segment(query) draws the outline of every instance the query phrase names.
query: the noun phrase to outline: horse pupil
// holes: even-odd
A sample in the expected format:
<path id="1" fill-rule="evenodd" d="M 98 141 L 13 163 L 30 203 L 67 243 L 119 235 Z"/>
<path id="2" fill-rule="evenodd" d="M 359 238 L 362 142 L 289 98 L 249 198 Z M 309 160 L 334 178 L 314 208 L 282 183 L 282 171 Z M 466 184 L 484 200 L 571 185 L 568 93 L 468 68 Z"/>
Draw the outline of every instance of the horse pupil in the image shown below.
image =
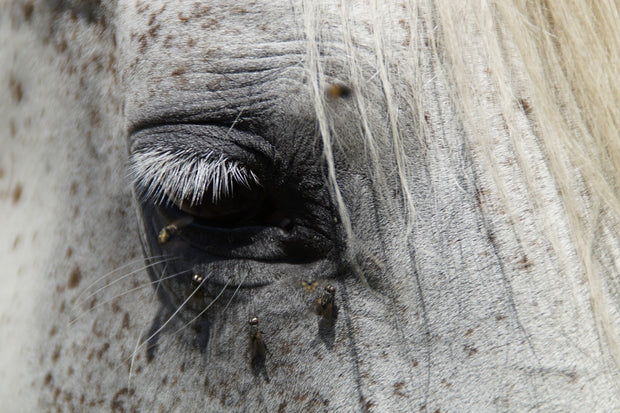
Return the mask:
<path id="1" fill-rule="evenodd" d="M 238 184 L 231 189 L 230 194 L 214 199 L 210 188 L 196 204 L 186 200 L 177 203 L 177 207 L 182 211 L 196 218 L 197 222 L 212 226 L 229 226 L 242 225 L 251 221 L 265 209 L 265 192 L 261 187 L 253 186 L 249 188 Z"/>

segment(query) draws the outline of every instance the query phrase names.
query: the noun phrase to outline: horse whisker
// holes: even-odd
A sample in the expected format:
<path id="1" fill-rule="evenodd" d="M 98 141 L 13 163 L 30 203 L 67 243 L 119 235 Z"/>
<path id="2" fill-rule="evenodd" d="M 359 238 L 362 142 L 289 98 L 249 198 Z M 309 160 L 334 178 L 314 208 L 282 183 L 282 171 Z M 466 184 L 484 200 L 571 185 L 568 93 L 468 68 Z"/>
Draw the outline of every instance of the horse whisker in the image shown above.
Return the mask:
<path id="1" fill-rule="evenodd" d="M 73 325 L 77 321 L 86 315 L 98 308 L 115 300 L 120 297 L 147 287 L 157 284 L 158 288 L 161 281 L 172 278 L 176 277 L 189 271 L 185 270 L 165 277 L 157 280 L 142 284 L 138 286 L 125 291 L 107 300 L 97 304 L 85 311 L 81 314 L 70 321 L 68 325 Z"/>
<path id="2" fill-rule="evenodd" d="M 168 319 L 168 320 L 146 339 L 140 344 L 137 343 L 131 356 L 123 360 L 123 362 L 129 361 L 131 358 L 130 367 L 130 378 L 134 363 L 138 351 L 154 337 L 163 330 L 166 326 L 199 289 L 201 286 L 200 284 L 190 295 Z M 230 283 L 230 281 L 228 281 L 215 298 L 197 315 L 178 329 L 172 333 L 173 337 L 191 324 L 203 315 L 222 295 Z M 122 366 L 119 366 L 110 373 L 112 373 Z M 205 282 L 206 278 L 204 278 L 201 284 Z M 162 343 L 160 344 L 165 344 L 167 340 Z M 140 341 L 141 335 L 140 333 L 139 339 Z"/>
<path id="3" fill-rule="evenodd" d="M 76 298 L 76 304 L 84 294 L 91 288 L 99 282 L 109 277 L 116 272 L 117 272 L 124 268 L 132 265 L 137 262 L 145 262 L 144 258 L 138 258 L 140 259 L 133 260 L 126 263 L 109 272 L 104 275 L 99 277 L 83 290 Z M 159 264 L 165 262 L 171 258 L 166 258 L 166 259 L 149 264 L 131 272 L 125 276 L 119 279 L 135 274 L 136 272 L 144 270 L 150 266 Z M 100 291 L 102 289 L 112 284 L 105 285 L 107 286 L 102 287 L 91 294 L 84 299 L 85 300 L 89 298 L 93 295 Z M 162 255 L 161 256 L 151 257 L 148 259 L 154 259 L 163 258 L 166 256 Z"/>
<path id="4" fill-rule="evenodd" d="M 230 283 L 230 279 L 224 286 L 215 298 L 197 315 L 173 333 L 173 335 L 181 331 L 202 316 L 219 298 L 224 292 Z M 239 286 L 237 289 L 238 290 Z"/>
<path id="5" fill-rule="evenodd" d="M 243 284 L 243 283 L 249 274 L 249 272 L 248 270 L 243 278 L 233 293 L 233 294 L 227 303 L 224 309 L 223 308 L 223 313 L 225 313 L 227 309 L 238 292 Z"/>
<path id="6" fill-rule="evenodd" d="M 131 378 L 136 357 L 141 341 L 142 336 L 146 326 L 143 326 L 140 331 L 132 355 L 129 369 L 128 382 L 128 387 L 127 385 L 128 390 L 131 389 Z M 150 305 L 156 299 L 159 288 L 160 288 L 162 279 L 161 279 L 156 282 L 157 283 L 151 296 L 149 303 Z"/>
<path id="7" fill-rule="evenodd" d="M 205 277 L 200 283 L 174 312 L 163 324 L 135 349 L 131 357 L 133 358 L 137 352 L 139 350 L 154 337 L 162 331 L 172 320 L 199 290 L 207 279 Z M 125 361 L 129 361 L 128 357 Z"/>
<path id="8" fill-rule="evenodd" d="M 206 277 L 192 292 L 177 309 L 162 325 L 145 340 L 139 345 L 135 347 L 135 348 L 131 355 L 123 360 L 122 363 L 135 359 L 138 351 L 154 337 L 162 331 L 190 300 L 202 286 L 202 284 L 206 281 Z M 122 365 L 122 364 L 110 371 L 109 375 L 110 375 L 117 371 Z M 159 282 L 163 280 L 163 278 L 155 282 Z M 132 363 L 130 363 L 130 370 L 132 367 Z"/>

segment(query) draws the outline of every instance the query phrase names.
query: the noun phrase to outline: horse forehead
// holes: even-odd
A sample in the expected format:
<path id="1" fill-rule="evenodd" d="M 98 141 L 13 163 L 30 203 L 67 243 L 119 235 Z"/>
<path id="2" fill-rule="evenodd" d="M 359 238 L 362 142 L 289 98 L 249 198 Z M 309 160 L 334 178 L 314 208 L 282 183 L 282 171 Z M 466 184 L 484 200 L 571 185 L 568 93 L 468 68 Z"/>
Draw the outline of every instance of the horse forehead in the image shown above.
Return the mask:
<path id="1" fill-rule="evenodd" d="M 301 81 L 303 61 L 306 53 L 303 18 L 300 13 L 303 7 L 297 2 L 263 0 L 258 2 L 232 2 L 219 1 L 206 4 L 157 2 L 127 5 L 121 8 L 118 14 L 117 36 L 123 46 L 120 57 L 125 83 L 131 91 L 128 95 L 128 115 L 131 121 L 136 110 L 145 106 L 173 106 L 180 94 L 205 101 L 216 101 L 230 89 L 245 87 L 245 93 L 257 92 L 251 86 L 263 85 L 263 90 L 271 88 L 273 94 L 296 96 L 299 87 L 294 80 Z M 327 53 L 334 55 L 341 54 L 342 48 L 334 42 Z"/>
<path id="2" fill-rule="evenodd" d="M 159 42 L 165 42 L 164 47 L 187 45 L 209 45 L 207 51 L 214 53 L 231 45 L 241 46 L 276 41 L 284 42 L 305 37 L 306 25 L 319 23 L 314 19 L 320 14 L 321 23 L 327 25 L 321 28 L 315 27 L 317 35 L 324 39 L 341 35 L 343 22 L 343 8 L 336 3 L 324 2 L 314 9 L 301 0 L 243 0 L 235 2 L 220 0 L 205 2 L 168 2 L 158 0 L 150 2 L 121 2 L 116 14 L 116 28 L 138 41 L 142 52 L 147 50 L 149 46 Z M 354 1 L 349 3 L 346 13 L 350 24 L 364 24 L 368 30 L 373 15 L 365 5 L 366 1 Z M 389 19 L 403 18 L 406 14 L 404 6 L 386 6 L 385 10 L 400 11 Z"/>
<path id="3" fill-rule="evenodd" d="M 125 117 L 129 129 L 154 119 L 179 118 L 187 114 L 202 114 L 201 122 L 231 122 L 239 116 L 259 119 L 274 126 L 276 135 L 284 136 L 283 126 L 293 123 L 314 125 L 315 117 L 311 84 L 308 78 L 308 43 L 304 33 L 308 24 L 319 23 L 304 21 L 302 2 L 264 1 L 228 3 L 224 1 L 205 4 L 157 2 L 129 4 L 120 8 L 116 26 L 118 42 L 124 46 L 119 49 L 119 59 L 125 91 Z M 381 96 L 383 91 L 373 63 L 377 58 L 372 42 L 370 18 L 362 8 L 353 8 L 347 17 L 352 27 L 354 53 L 359 64 L 356 70 L 365 78 L 363 87 L 371 129 L 376 137 L 384 136 L 389 129 Z M 320 27 L 330 27 L 316 35 L 321 44 L 319 53 L 327 84 L 349 84 L 350 69 L 347 65 L 348 54 L 342 29 L 342 11 L 334 4 L 328 3 L 320 12 Z M 357 119 L 352 105 L 339 105 L 335 127 L 339 130 L 335 137 L 341 141 L 356 141 L 358 128 L 353 122 Z M 398 56 L 410 33 L 399 24 L 391 33 L 392 54 Z M 359 141 L 360 145 L 347 147 L 350 159 L 365 146 Z M 268 135 L 267 125 L 260 124 L 260 128 Z"/>
<path id="4" fill-rule="evenodd" d="M 258 58 L 304 51 L 299 46 L 300 34 L 304 24 L 288 2 L 263 0 L 244 7 L 244 2 L 211 2 L 207 4 L 189 3 L 150 2 L 146 5 L 136 4 L 119 9 L 117 35 L 123 45 L 121 53 L 129 72 L 128 76 L 142 74 L 139 70 L 147 70 L 164 76 L 171 67 L 177 76 L 193 67 L 209 72 L 226 72 L 228 59 L 245 57 Z M 228 69 L 242 72 L 241 66 Z M 286 45 L 291 42 L 298 44 Z"/>

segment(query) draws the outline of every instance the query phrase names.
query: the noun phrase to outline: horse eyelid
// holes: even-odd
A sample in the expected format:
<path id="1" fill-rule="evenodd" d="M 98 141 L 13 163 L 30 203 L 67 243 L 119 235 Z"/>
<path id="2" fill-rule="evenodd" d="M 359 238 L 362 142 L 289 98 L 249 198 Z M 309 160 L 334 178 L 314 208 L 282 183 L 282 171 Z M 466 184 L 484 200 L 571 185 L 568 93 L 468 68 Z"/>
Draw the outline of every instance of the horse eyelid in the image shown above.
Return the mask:
<path id="1" fill-rule="evenodd" d="M 258 176 L 250 169 L 236 161 L 228 159 L 226 156 L 212 152 L 199 156 L 189 151 L 169 151 L 158 149 L 149 149 L 133 153 L 131 157 L 130 172 L 135 186 L 141 198 L 153 200 L 157 204 L 175 200 L 188 200 L 191 205 L 199 203 L 206 190 L 210 188 L 214 202 L 223 197 L 232 195 L 234 185 L 241 185 L 249 188 L 255 185 L 261 186 Z"/>

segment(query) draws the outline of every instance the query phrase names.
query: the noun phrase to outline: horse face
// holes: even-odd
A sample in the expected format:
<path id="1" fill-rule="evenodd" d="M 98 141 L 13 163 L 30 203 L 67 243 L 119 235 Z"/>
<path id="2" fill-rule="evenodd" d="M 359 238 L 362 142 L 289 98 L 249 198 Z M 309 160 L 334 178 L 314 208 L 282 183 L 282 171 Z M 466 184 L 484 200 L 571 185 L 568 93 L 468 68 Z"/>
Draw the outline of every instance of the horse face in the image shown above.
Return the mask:
<path id="1" fill-rule="evenodd" d="M 346 34 L 338 8 L 316 11 L 308 4 L 288 5 L 267 2 L 251 7 L 221 4 L 207 6 L 152 4 L 147 8 L 128 9 L 118 30 L 127 47 L 121 54 L 127 88 L 125 113 L 144 245 L 153 282 L 162 305 L 146 337 L 148 376 L 175 370 L 176 359 L 191 359 L 191 372 L 174 377 L 184 385 L 181 405 L 208 393 L 205 402 L 242 410 L 260 402 L 270 408 L 313 409 L 374 405 L 401 411 L 426 404 L 433 353 L 445 355 L 458 348 L 453 359 L 442 357 L 447 366 L 470 366 L 493 357 L 479 350 L 503 345 L 501 335 L 486 339 L 486 330 L 521 334 L 496 303 L 509 301 L 490 239 L 483 229 L 471 164 L 463 142 L 463 132 L 447 100 L 445 80 L 436 70 L 428 44 L 420 43 L 416 52 L 421 89 L 415 90 L 397 75 L 399 64 L 409 64 L 408 29 L 400 24 L 390 33 L 389 59 L 378 51 L 369 17 L 352 11 Z M 463 396 L 470 387 L 464 374 L 455 378 Z M 472 241 L 455 249 L 457 234 Z M 413 230 L 409 219 L 414 209 L 418 219 Z M 472 306 L 478 309 L 474 317 L 461 310 Z M 395 18 L 406 12 L 394 7 Z M 320 27 L 335 27 L 326 33 Z"/>
<path id="2" fill-rule="evenodd" d="M 10 38 L 0 60 L 9 89 L 2 89 L 0 118 L 8 149 L 2 152 L 2 216 L 8 217 L 2 241 L 13 251 L 6 272 L 14 275 L 10 299 L 2 301 L 3 353 L 12 374 L 0 388 L 9 410 L 60 409 L 256 411 L 381 410 L 514 410 L 566 406 L 581 411 L 603 400 L 617 406 L 616 380 L 606 367 L 589 309 L 587 285 L 566 283 L 580 276 L 557 194 L 523 103 L 507 111 L 495 83 L 500 67 L 487 66 L 483 30 L 472 30 L 478 11 L 452 12 L 453 2 L 427 9 L 423 3 L 351 2 L 337 5 L 268 0 L 241 2 L 127 2 L 103 4 L 66 1 L 9 4 L 0 35 Z M 468 79 L 481 110 L 464 113 L 487 128 L 483 146 L 456 114 L 451 64 L 434 36 L 437 18 L 446 26 L 455 17 L 453 32 L 471 33 L 467 56 Z M 528 182 L 509 143 L 516 132 L 526 154 L 536 166 L 530 177 L 546 196 L 536 213 L 529 203 Z M 566 256 L 558 257 L 539 227 L 540 220 L 558 227 L 557 245 L 566 246 Z M 489 173 L 480 160 L 490 153 L 499 168 Z M 496 177 L 509 177 L 505 188 L 496 186 Z"/>
<path id="3" fill-rule="evenodd" d="M 239 298 L 247 293 L 248 286 L 262 287 L 273 301 L 274 283 L 280 282 L 301 287 L 301 280 L 293 281 L 290 276 L 302 274 L 313 280 L 334 278 L 336 270 L 338 235 L 334 227 L 332 207 L 326 187 L 321 147 L 313 114 L 312 98 L 302 62 L 305 53 L 291 22 L 299 17 L 292 14 L 283 17 L 282 5 L 272 4 L 249 11 L 241 6 L 214 5 L 167 10 L 164 4 L 156 5 L 130 19 L 129 38 L 137 39 L 132 45 L 140 63 L 128 71 L 127 78 L 151 80 L 130 85 L 134 99 L 128 104 L 131 156 L 149 256 L 175 257 L 166 266 L 166 274 L 179 274 L 162 284 L 173 307 L 179 307 L 195 287 L 189 281 L 198 274 L 206 281 L 199 289 L 212 298 L 225 286 Z M 147 17 L 157 29 L 157 36 L 149 37 L 140 21 Z M 229 32 L 236 19 L 248 22 L 248 32 Z M 154 50 L 175 50 L 166 58 L 151 59 Z M 187 29 L 171 38 L 169 31 L 177 33 L 179 24 Z M 214 307 L 226 302 L 231 297 L 223 296 Z M 174 232 L 163 241 L 166 228 Z M 273 27 L 260 22 L 268 21 L 272 14 Z M 287 300 L 290 291 L 275 301 Z M 162 265 L 153 271 L 164 271 Z"/>
<path id="4" fill-rule="evenodd" d="M 386 352 L 386 340 L 397 340 L 386 316 L 389 305 L 381 302 L 390 294 L 391 282 L 381 238 L 394 219 L 377 233 L 367 227 L 380 228 L 378 214 L 385 214 L 388 208 L 371 206 L 379 195 L 372 187 L 372 168 L 362 165 L 366 159 L 357 104 L 382 90 L 379 79 L 354 86 L 347 70 L 344 40 L 330 42 L 318 53 L 323 79 L 316 79 L 308 70 L 309 51 L 299 32 L 306 29 L 301 7 L 266 2 L 249 8 L 228 4 L 173 6 L 163 3 L 128 10 L 119 31 L 129 45 L 120 58 L 126 64 L 128 138 L 147 262 L 154 262 L 149 271 L 163 305 L 148 335 L 149 358 L 161 366 L 177 349 L 159 346 L 178 330 L 197 358 L 203 357 L 208 368 L 202 384 L 215 400 L 237 409 L 261 399 L 274 407 L 328 406 L 335 401 L 351 405 L 369 403 L 359 392 L 360 367 L 350 352 L 359 345 L 375 347 L 372 357 L 408 376 L 420 357 Z M 351 257 L 334 190 L 328 177 L 333 172 L 361 253 Z M 326 102 L 335 147 L 330 163 L 326 160 L 319 117 L 314 106 L 317 99 Z M 380 145 L 386 140 L 388 127 L 384 118 L 370 127 Z M 382 119 L 385 110 L 378 100 L 366 104 L 370 119 Z M 284 397 L 277 395 L 287 387 L 292 373 L 298 383 Z M 357 55 L 376 59 L 368 49 L 355 48 Z M 391 394 L 395 383 L 379 383 Z M 338 14 L 321 23 L 338 24 Z M 364 375 L 375 376 L 370 365 L 363 368 Z M 354 320 L 362 311 L 365 319 Z"/>

